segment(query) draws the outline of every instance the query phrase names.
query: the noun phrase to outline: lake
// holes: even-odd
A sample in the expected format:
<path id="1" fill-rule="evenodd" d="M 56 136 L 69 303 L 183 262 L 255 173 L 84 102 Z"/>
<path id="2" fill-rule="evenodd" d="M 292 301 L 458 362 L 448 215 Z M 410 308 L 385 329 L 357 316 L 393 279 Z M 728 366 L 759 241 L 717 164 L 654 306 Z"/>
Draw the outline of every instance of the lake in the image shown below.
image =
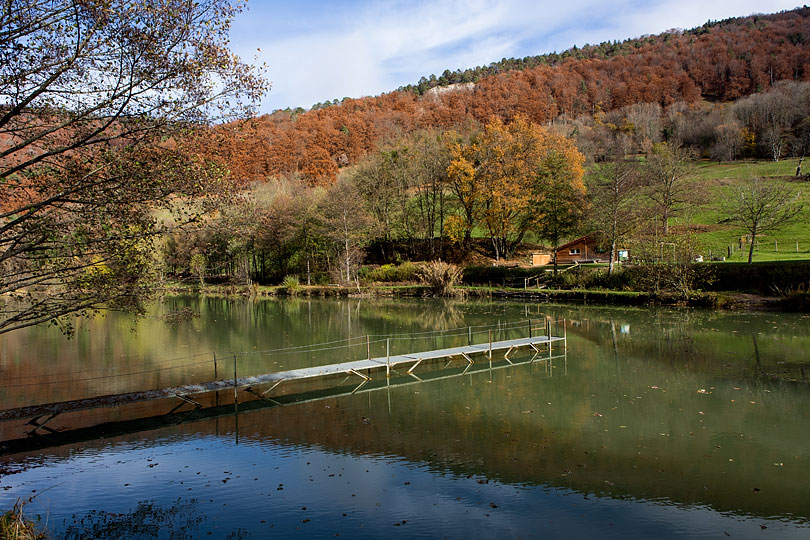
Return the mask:
<path id="1" fill-rule="evenodd" d="M 595 307 L 514 302 L 369 299 L 246 300 L 205 297 L 170 297 L 152 305 L 143 319 L 114 314 L 76 322 L 76 334 L 68 340 L 54 327 L 35 327 L 0 337 L 0 409 L 206 381 L 232 376 L 234 356 L 240 377 L 362 358 L 527 335 L 530 319 L 536 333 L 549 317 L 554 334 L 567 333 L 567 347 L 554 347 L 551 360 L 526 348 L 510 354 L 511 365 L 495 353 L 491 367 L 485 356 L 421 365 L 410 375 L 399 369 L 389 380 L 374 374 L 371 382 L 350 376 L 325 383 L 284 383 L 262 398 L 241 389 L 235 406 L 232 390 L 199 398 L 203 412 L 175 399 L 59 415 L 30 437 L 26 420 L 0 422 L 0 439 L 19 444 L 0 456 L 0 508 L 33 496 L 25 509 L 57 538 L 262 538 L 278 537 L 422 538 L 808 538 L 810 534 L 810 316 L 798 314 L 731 312 L 685 309 Z"/>

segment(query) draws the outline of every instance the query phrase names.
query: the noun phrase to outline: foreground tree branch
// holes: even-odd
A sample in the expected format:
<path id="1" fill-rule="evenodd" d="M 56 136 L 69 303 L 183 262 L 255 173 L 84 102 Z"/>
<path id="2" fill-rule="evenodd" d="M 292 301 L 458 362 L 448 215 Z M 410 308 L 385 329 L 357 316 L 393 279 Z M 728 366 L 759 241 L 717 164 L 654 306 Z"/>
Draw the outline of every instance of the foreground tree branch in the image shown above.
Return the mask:
<path id="1" fill-rule="evenodd" d="M 136 309 L 148 293 L 153 239 L 172 223 L 192 219 L 197 211 L 193 200 L 217 192 L 225 169 L 197 153 L 199 138 L 210 122 L 246 117 L 267 87 L 260 70 L 243 63 L 226 48 L 231 19 L 243 8 L 240 0 L 0 0 L 0 333 L 101 307 Z"/>

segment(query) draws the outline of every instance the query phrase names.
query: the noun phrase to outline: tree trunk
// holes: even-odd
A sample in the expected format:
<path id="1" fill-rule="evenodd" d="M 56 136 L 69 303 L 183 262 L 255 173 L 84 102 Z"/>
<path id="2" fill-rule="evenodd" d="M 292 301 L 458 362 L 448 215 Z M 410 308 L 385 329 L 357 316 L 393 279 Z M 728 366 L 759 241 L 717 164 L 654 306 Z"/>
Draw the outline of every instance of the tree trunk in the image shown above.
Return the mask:
<path id="1" fill-rule="evenodd" d="M 440 258 L 445 258 L 444 249 L 444 201 L 443 188 L 440 192 L 439 203 L 439 244 L 439 252 Z"/>
<path id="2" fill-rule="evenodd" d="M 347 283 L 351 283 L 350 266 L 350 257 L 349 248 L 348 235 L 345 241 L 345 256 L 346 272 L 346 277 Z"/>
<path id="3" fill-rule="evenodd" d="M 751 243 L 749 249 L 748 260 L 748 264 L 752 264 L 753 253 L 755 244 L 756 232 L 753 232 L 751 236 Z"/>
<path id="4" fill-rule="evenodd" d="M 611 242 L 610 254 L 609 267 L 608 275 L 612 275 L 614 268 L 614 261 L 616 257 L 616 242 L 614 238 Z"/>

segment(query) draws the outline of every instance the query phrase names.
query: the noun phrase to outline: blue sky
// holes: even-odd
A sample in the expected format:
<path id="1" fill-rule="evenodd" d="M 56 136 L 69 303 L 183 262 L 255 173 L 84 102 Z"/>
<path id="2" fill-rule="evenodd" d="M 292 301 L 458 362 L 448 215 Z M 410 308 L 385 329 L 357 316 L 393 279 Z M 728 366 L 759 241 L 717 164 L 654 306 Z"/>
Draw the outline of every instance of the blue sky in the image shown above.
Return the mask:
<path id="1" fill-rule="evenodd" d="M 376 95 L 416 81 L 422 76 L 487 64 L 505 57 L 518 57 L 564 50 L 572 46 L 637 37 L 674 28 L 692 28 L 710 20 L 790 9 L 797 7 L 797 0 L 719 0 L 615 0 L 610 2 L 591 0 L 532 1 L 528 0 L 350 0 L 341 1 L 310 0 L 248 0 L 248 9 L 235 19 L 231 34 L 232 49 L 246 61 L 258 61 L 267 63 L 272 88 L 262 102 L 260 110 L 264 113 L 280 108 L 301 106 L 307 108 L 315 103 L 336 98 Z"/>

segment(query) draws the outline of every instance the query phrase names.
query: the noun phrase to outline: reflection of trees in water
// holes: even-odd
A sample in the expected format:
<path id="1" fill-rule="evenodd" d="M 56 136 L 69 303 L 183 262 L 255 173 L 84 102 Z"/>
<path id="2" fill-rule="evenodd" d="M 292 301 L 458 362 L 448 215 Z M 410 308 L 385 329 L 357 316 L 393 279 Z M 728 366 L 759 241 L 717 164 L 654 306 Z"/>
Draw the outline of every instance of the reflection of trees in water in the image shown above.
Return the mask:
<path id="1" fill-rule="evenodd" d="M 189 540 L 201 537 L 200 525 L 204 522 L 205 518 L 197 507 L 198 501 L 194 499 L 183 501 L 178 499 L 176 503 L 165 507 L 159 505 L 152 501 L 141 501 L 133 511 L 122 514 L 94 510 L 85 515 L 74 515 L 72 523 L 68 525 L 63 536 L 65 540 L 76 540 L 90 538 L 101 540 L 117 540 L 125 538 L 131 540 L 165 538 L 175 540 Z M 247 532 L 240 529 L 229 534 L 227 538 L 234 540 L 246 538 Z"/>
<path id="2" fill-rule="evenodd" d="M 369 302 L 364 305 L 363 320 L 368 323 L 373 333 L 378 332 L 372 329 L 380 326 L 380 321 L 385 321 L 388 328 L 402 328 L 414 331 L 444 331 L 459 328 L 467 325 L 465 318 L 465 311 L 462 306 L 463 302 L 455 299 L 444 299 L 421 303 L 396 301 L 376 302 Z"/>
<path id="3" fill-rule="evenodd" d="M 717 373 L 723 376 L 745 376 L 770 377 L 782 380 L 789 379 L 805 380 L 807 366 L 804 353 L 810 345 L 810 337 L 803 335 L 799 327 L 801 323 L 793 314 L 738 312 L 720 312 L 700 309 L 591 307 L 561 307 L 559 314 L 569 319 L 569 337 L 579 338 L 612 349 L 614 358 L 637 359 L 667 364 L 675 368 L 688 367 Z"/>

